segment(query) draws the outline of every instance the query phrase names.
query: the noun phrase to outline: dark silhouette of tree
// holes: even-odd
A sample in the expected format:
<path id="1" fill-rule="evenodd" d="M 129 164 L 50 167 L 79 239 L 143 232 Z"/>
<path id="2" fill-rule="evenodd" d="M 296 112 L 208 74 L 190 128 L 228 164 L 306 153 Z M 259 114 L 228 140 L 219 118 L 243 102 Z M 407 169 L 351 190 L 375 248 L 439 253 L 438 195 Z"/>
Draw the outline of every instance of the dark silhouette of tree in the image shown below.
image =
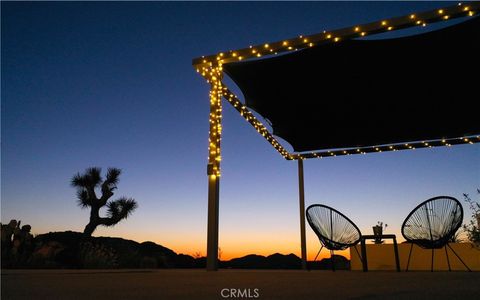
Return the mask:
<path id="1" fill-rule="evenodd" d="M 468 238 L 471 242 L 477 246 L 480 246 L 480 201 L 472 200 L 469 194 L 463 193 L 464 199 L 469 205 L 472 214 L 469 223 L 463 225 L 463 229 L 467 234 Z M 480 189 L 477 189 L 477 195 L 480 195 Z"/>
<path id="2" fill-rule="evenodd" d="M 92 234 L 99 225 L 108 226 L 113 226 L 122 220 L 127 218 L 138 206 L 137 202 L 132 198 L 122 197 L 116 200 L 109 200 L 114 194 L 113 192 L 117 187 L 121 170 L 116 168 L 109 168 L 104 181 L 101 175 L 101 168 L 95 167 L 86 169 L 84 174 L 77 173 L 71 180 L 71 185 L 77 189 L 78 205 L 82 208 L 86 208 L 90 207 L 90 221 L 86 226 L 84 230 L 84 235 L 91 236 Z M 99 213 L 100 209 L 105 206 L 107 207 L 107 217 L 100 217 Z M 97 198 L 96 190 L 101 190 L 101 197 Z"/>

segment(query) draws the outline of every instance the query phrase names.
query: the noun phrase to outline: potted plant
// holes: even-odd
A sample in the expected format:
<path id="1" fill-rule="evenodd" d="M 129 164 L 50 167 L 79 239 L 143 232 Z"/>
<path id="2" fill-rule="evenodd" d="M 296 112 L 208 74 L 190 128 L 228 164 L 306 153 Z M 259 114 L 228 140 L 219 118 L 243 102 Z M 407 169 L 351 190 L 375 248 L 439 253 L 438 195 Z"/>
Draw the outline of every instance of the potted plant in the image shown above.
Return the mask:
<path id="1" fill-rule="evenodd" d="M 389 225 L 387 224 L 383 225 L 383 222 L 379 221 L 378 220 L 377 225 L 376 225 L 372 227 L 373 229 L 374 236 L 376 236 L 375 240 L 374 238 L 374 243 L 377 244 L 382 244 L 383 242 L 384 241 L 380 238 L 383 234 L 383 229 L 387 229 L 385 228 Z"/>

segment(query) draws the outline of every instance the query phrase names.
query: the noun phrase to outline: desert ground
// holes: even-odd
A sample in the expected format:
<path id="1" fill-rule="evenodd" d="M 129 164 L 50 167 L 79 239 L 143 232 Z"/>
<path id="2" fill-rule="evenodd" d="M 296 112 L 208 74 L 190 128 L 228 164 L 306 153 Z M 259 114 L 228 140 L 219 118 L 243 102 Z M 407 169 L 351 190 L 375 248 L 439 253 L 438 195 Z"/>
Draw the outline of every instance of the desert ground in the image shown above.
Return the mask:
<path id="1" fill-rule="evenodd" d="M 221 270 L 217 272 L 208 272 L 204 270 L 166 269 L 168 270 L 2 270 L 1 282 L 2 286 L 1 295 L 3 300 L 14 299 L 135 299 L 309 299 L 473 299 L 477 299 L 480 292 L 480 272 L 389 272 L 379 271 L 366 273 L 353 271 L 337 271 L 265 270 Z"/>

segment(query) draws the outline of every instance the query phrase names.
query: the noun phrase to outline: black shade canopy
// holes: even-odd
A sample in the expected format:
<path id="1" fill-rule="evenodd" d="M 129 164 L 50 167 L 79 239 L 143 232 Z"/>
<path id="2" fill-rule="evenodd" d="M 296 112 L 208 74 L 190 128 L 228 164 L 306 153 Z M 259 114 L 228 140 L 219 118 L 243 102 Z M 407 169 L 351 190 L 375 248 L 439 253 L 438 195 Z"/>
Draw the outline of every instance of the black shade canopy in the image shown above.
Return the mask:
<path id="1" fill-rule="evenodd" d="M 480 65 L 480 18 L 476 17 L 469 20 L 440 30 L 407 37 L 381 40 L 348 40 L 321 45 L 272 58 L 225 64 L 223 69 L 242 90 L 246 106 L 256 111 L 271 122 L 274 134 L 289 142 L 297 152 L 331 149 L 361 147 L 476 135 L 480 133 L 480 123 L 476 107 L 479 99 L 478 87 L 480 83 L 478 72 Z"/>

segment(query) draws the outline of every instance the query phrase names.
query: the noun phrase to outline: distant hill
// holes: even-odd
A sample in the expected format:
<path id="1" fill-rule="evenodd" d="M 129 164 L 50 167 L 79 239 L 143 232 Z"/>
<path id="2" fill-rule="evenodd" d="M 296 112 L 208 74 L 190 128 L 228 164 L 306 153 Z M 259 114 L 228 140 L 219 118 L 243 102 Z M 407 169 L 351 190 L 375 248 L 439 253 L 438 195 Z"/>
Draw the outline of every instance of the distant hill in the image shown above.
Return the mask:
<path id="1" fill-rule="evenodd" d="M 266 257 L 252 254 L 240 258 L 236 258 L 229 261 L 224 261 L 220 263 L 220 267 L 225 268 L 255 269 L 301 269 L 301 259 L 293 254 L 284 255 L 277 253 Z"/>
<path id="2" fill-rule="evenodd" d="M 276 253 L 267 257 L 263 256 L 251 254 L 240 258 L 236 258 L 229 261 L 224 261 L 220 262 L 220 268 L 253 269 L 301 269 L 301 259 L 297 256 L 293 254 L 284 255 L 282 254 Z M 309 269 L 331 269 L 332 260 L 329 258 L 325 258 L 320 261 L 314 262 L 308 262 Z M 335 255 L 335 268 L 338 270 L 350 270 L 350 261 L 344 257 L 339 255 Z"/>
<path id="3" fill-rule="evenodd" d="M 79 232 L 65 231 L 67 232 L 52 232 L 36 236 L 34 242 L 34 249 L 28 257 L 17 258 L 13 257 L 7 258 L 2 255 L 2 268 L 117 268 L 203 268 L 207 265 L 205 257 L 197 258 L 183 254 L 178 254 L 167 248 L 152 242 L 139 243 L 134 241 L 120 238 L 102 237 L 85 237 Z M 220 262 L 220 268 L 243 269 L 301 269 L 301 259 L 293 254 L 284 255 L 276 253 L 268 256 L 264 256 L 251 254 L 243 257 Z M 325 259 L 319 262 L 309 264 L 310 269 L 329 269 L 331 265 L 330 259 Z M 337 269 L 349 269 L 349 261 L 341 256 L 335 256 L 335 262 Z"/>
<path id="4" fill-rule="evenodd" d="M 308 264 L 308 268 L 312 270 L 330 270 L 332 267 L 332 259 L 330 258 L 325 258 L 323 259 L 315 262 L 309 261 Z M 350 270 L 350 260 L 349 260 L 343 256 L 339 255 L 334 255 L 334 259 L 335 267 L 336 270 Z"/>

